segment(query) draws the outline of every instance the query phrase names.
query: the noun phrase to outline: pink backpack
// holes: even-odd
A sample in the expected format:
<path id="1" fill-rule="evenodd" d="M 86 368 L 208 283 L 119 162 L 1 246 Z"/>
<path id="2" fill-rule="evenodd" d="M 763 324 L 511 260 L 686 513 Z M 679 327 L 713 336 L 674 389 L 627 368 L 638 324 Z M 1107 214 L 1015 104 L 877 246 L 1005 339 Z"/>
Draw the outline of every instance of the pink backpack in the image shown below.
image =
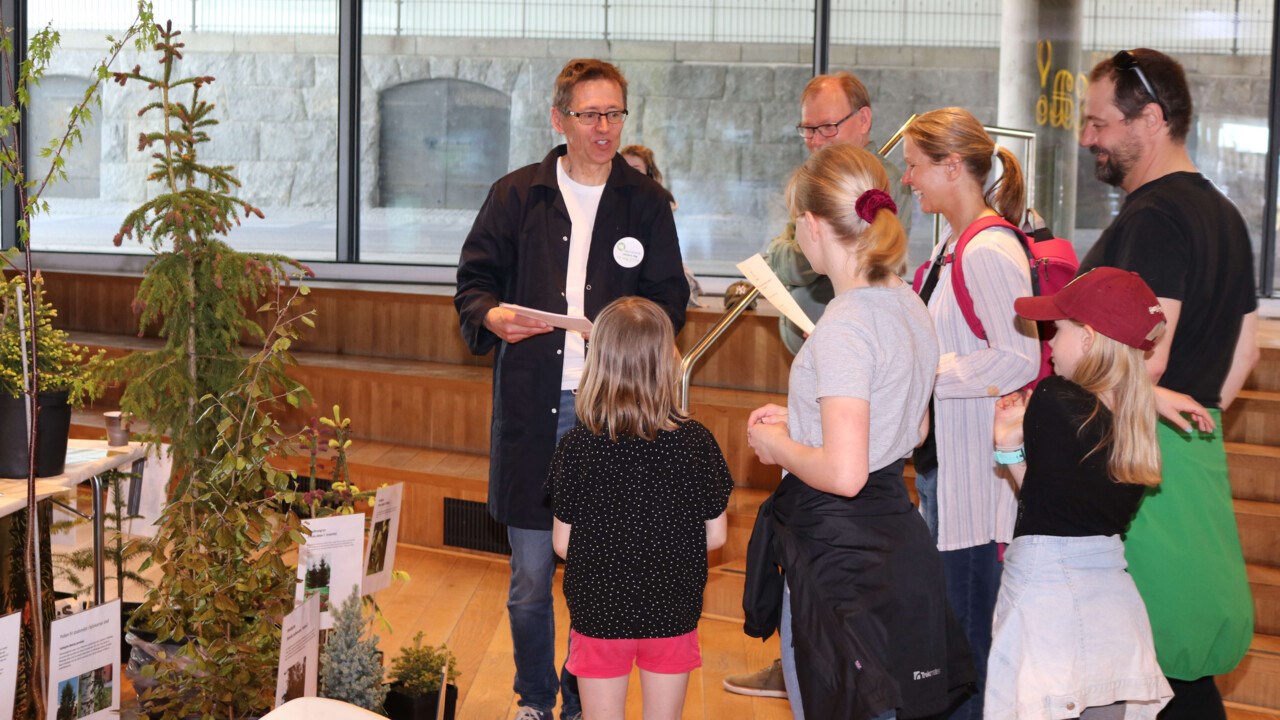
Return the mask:
<path id="1" fill-rule="evenodd" d="M 986 332 L 974 311 L 973 300 L 965 285 L 962 258 L 969 241 L 981 231 L 994 227 L 1008 228 L 1015 232 L 1028 258 L 1033 295 L 1039 296 L 1055 294 L 1076 276 L 1080 264 L 1070 241 L 1054 237 L 1047 227 L 1034 231 L 1030 237 L 1001 216 L 984 216 L 971 223 L 959 238 L 953 253 L 942 257 L 942 265 L 954 263 L 951 275 L 953 291 L 962 314 L 974 335 L 982 340 L 987 340 Z M 1051 352 L 1048 342 L 1053 330 L 1053 323 L 1038 323 L 1041 342 L 1041 367 L 1036 377 L 1026 388 L 1033 388 L 1040 379 L 1052 374 L 1050 362 Z M 913 287 L 919 294 L 933 263 L 932 259 L 924 263 L 915 272 Z"/>

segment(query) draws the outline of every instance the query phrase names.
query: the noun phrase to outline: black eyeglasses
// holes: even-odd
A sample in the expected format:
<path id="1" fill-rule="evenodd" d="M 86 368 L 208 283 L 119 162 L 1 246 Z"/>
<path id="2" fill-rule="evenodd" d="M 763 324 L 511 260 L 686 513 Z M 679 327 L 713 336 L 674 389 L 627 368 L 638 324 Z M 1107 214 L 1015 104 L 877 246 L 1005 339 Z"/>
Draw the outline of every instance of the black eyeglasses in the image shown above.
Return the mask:
<path id="1" fill-rule="evenodd" d="M 800 135 L 806 140 L 812 138 L 815 132 L 824 137 L 834 137 L 839 131 L 839 126 L 851 118 L 858 111 L 850 111 L 852 112 L 840 120 L 833 123 L 828 123 L 812 126 L 808 126 L 797 124 L 796 128 Z"/>
<path id="2" fill-rule="evenodd" d="M 1120 71 L 1133 71 L 1140 81 L 1153 102 L 1159 106 L 1162 112 L 1167 118 L 1167 113 L 1153 86 L 1142 69 L 1137 59 L 1130 51 L 1122 50 L 1114 55 L 1112 59 L 1114 66 Z"/>
<path id="3" fill-rule="evenodd" d="M 576 118 L 579 123 L 586 126 L 594 126 L 598 124 L 599 120 L 602 116 L 606 118 L 609 125 L 616 125 L 624 122 L 629 113 L 626 109 L 603 112 L 593 111 L 584 111 L 580 112 L 564 109 L 560 111 L 568 116 Z"/>

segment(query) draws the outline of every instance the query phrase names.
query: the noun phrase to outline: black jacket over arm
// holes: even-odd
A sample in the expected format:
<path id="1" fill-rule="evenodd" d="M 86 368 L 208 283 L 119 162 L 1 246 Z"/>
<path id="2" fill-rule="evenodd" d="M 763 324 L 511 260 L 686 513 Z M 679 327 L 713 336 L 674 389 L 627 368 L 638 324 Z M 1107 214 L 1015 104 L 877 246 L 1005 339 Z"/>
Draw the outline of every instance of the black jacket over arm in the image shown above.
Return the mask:
<path id="1" fill-rule="evenodd" d="M 502 301 L 557 313 L 567 312 L 565 292 L 571 222 L 557 182 L 556 164 L 567 149 L 562 145 L 553 150 L 542 162 L 516 170 L 494 183 L 462 248 L 454 302 L 460 318 L 462 336 L 472 352 L 481 356 L 496 347 L 488 507 L 495 520 L 517 528 L 549 530 L 553 519 L 543 487 L 554 445 L 562 370 L 563 329 L 538 335 L 514 344 L 504 343 L 483 325 L 486 313 Z M 671 208 L 662 188 L 616 155 L 597 210 L 587 264 L 584 312 L 592 320 L 608 302 L 634 294 L 654 301 L 668 313 L 677 333 L 682 329 L 689 294 Z M 643 259 L 633 268 L 624 267 L 615 260 L 614 244 L 630 236 L 644 247 Z"/>

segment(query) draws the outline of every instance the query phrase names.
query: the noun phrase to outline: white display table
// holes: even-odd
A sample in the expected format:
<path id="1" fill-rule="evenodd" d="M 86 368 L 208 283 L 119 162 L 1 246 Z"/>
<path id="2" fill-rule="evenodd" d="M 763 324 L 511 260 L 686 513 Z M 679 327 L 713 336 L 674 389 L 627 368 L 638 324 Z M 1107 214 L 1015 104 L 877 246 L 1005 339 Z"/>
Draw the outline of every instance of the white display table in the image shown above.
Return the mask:
<path id="1" fill-rule="evenodd" d="M 91 450 L 106 451 L 106 457 L 80 462 L 68 462 L 61 475 L 37 479 L 36 486 L 37 499 L 53 496 L 75 487 L 87 480 L 92 481 L 93 498 L 94 605 L 103 604 L 105 597 L 105 581 L 103 547 L 105 516 L 104 494 L 106 489 L 102 476 L 105 472 L 128 467 L 136 476 L 130 484 L 129 505 L 136 508 L 137 492 L 141 487 L 140 477 L 146 454 L 146 446 L 140 443 L 132 443 L 122 446 L 109 446 L 104 440 L 81 440 L 73 439 L 68 441 L 68 451 Z M 0 517 L 27 508 L 27 482 L 21 479 L 0 479 Z"/>

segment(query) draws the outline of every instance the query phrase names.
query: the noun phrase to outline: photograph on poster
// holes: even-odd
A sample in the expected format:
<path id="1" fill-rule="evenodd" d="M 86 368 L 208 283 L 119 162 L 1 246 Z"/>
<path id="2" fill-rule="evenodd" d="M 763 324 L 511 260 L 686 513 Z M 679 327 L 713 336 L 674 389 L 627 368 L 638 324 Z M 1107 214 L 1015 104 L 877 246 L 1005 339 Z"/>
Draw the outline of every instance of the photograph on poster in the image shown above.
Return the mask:
<path id="1" fill-rule="evenodd" d="M 378 490 L 374 500 L 371 521 L 372 528 L 365 556 L 365 570 L 361 593 L 368 595 L 390 586 L 394 567 L 401 507 L 403 495 L 403 483 L 383 487 Z"/>

